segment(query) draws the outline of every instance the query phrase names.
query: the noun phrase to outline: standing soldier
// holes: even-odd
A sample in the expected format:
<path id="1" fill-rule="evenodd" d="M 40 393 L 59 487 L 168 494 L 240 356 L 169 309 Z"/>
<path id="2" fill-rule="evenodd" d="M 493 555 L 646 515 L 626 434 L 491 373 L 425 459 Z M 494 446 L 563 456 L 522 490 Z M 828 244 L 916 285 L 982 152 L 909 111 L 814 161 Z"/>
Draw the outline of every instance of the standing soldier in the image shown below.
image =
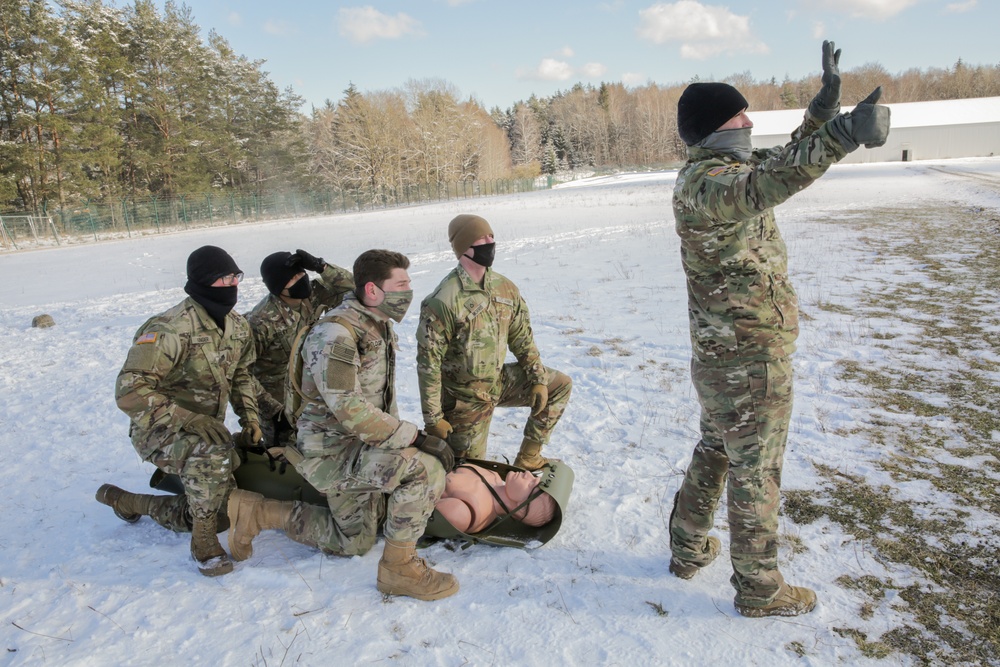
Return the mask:
<path id="1" fill-rule="evenodd" d="M 398 419 L 394 383 L 397 340 L 391 321 L 401 321 L 412 299 L 407 258 L 398 252 L 370 250 L 360 255 L 353 266 L 357 294 L 348 294 L 343 304 L 318 322 L 306 336 L 301 348 L 301 389 L 306 406 L 298 420 L 297 447 L 286 447 L 286 455 L 306 481 L 327 496 L 328 509 L 297 501 L 277 501 L 249 491 L 234 491 L 228 504 L 231 527 L 228 544 L 235 560 L 244 560 L 252 556 L 252 540 L 262 529 L 278 529 L 294 540 L 337 555 L 362 555 L 371 549 L 377 538 L 376 531 L 383 517 L 386 542 L 378 568 L 377 589 L 385 594 L 433 600 L 453 595 L 460 587 L 452 575 L 435 571 L 416 555 L 415 546 L 445 486 L 445 473 L 455 465 L 452 451 L 443 440 L 418 431 L 417 425 Z"/>
<path id="2" fill-rule="evenodd" d="M 423 415 L 427 432 L 447 441 L 458 454 L 478 459 L 485 457 L 490 424 L 495 407 L 532 407 L 523 432 L 523 442 L 513 465 L 529 470 L 538 470 L 548 461 L 540 455 L 571 396 L 572 381 L 566 374 L 543 366 L 533 336 L 527 306 L 514 283 L 491 269 L 495 254 L 494 234 L 488 222 L 480 216 L 464 214 L 454 218 L 449 225 L 448 237 L 459 264 L 423 302 L 417 333 L 417 364 Z M 508 347 L 518 362 L 505 364 Z"/>
<path id="3" fill-rule="evenodd" d="M 701 406 L 701 435 L 670 516 L 671 573 L 688 580 L 718 555 L 721 541 L 708 535 L 728 475 L 728 515 L 736 610 L 745 617 L 791 616 L 809 612 L 816 606 L 814 591 L 786 584 L 777 564 L 777 519 L 782 465 L 792 404 L 792 369 L 790 359 L 798 332 L 797 297 L 787 278 L 787 251 L 775 222 L 773 208 L 806 187 L 861 144 L 871 147 L 884 145 L 889 129 L 889 109 L 876 104 L 880 88 L 849 113 L 840 113 L 839 55 L 832 42 L 823 42 L 823 85 L 787 146 L 753 151 L 745 97 L 725 83 L 691 83 L 678 102 L 678 129 L 688 147 L 689 161 L 678 173 L 672 202 L 688 289 L 693 381 Z"/>
<path id="4" fill-rule="evenodd" d="M 188 258 L 186 291 L 190 296 L 169 310 L 148 320 L 138 331 L 116 383 L 116 404 L 131 418 L 130 437 L 139 455 L 165 472 L 178 475 L 185 489 L 181 496 L 134 495 L 107 483 L 98 489 L 97 500 L 113 508 L 117 516 L 132 523 L 145 514 L 174 531 L 192 530 L 191 552 L 202 574 L 213 577 L 232 571 L 232 563 L 216 537 L 219 512 L 235 483 L 232 474 L 232 436 L 224 424 L 227 401 L 244 414 L 253 443 L 261 438 L 254 387 L 249 369 L 255 358 L 251 330 L 244 317 L 232 311 L 237 301 L 237 287 L 243 275 L 230 255 L 216 246 L 204 246 L 194 251 Z"/>
<path id="5" fill-rule="evenodd" d="M 256 351 L 256 361 L 251 370 L 254 377 L 260 384 L 257 397 L 262 418 L 263 443 L 267 447 L 294 444 L 295 433 L 284 412 L 285 384 L 292 345 L 299 332 L 312 326 L 326 310 L 340 305 L 344 297 L 354 286 L 353 276 L 350 271 L 328 263 L 299 248 L 295 253 L 277 252 L 267 256 L 261 264 L 260 271 L 269 293 L 246 316 L 253 332 Z M 305 271 L 319 273 L 318 277 L 310 281 Z"/>

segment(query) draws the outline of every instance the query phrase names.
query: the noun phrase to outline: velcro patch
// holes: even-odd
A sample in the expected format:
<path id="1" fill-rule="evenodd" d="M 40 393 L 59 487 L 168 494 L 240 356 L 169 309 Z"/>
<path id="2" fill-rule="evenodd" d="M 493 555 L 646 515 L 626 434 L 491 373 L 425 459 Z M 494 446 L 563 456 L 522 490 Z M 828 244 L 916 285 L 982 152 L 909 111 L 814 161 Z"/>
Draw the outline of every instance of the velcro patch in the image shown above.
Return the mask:
<path id="1" fill-rule="evenodd" d="M 134 344 L 144 344 L 155 343 L 158 338 L 158 332 L 152 332 L 144 334 L 136 339 Z"/>
<path id="2" fill-rule="evenodd" d="M 355 384 L 357 369 L 353 362 L 354 361 L 346 362 L 331 355 L 327 360 L 326 379 L 326 383 L 329 389 L 339 391 L 350 391 L 355 388 Z"/>
<path id="3" fill-rule="evenodd" d="M 508 306 L 513 307 L 514 303 L 512 299 L 504 298 L 505 297 L 494 296 L 494 301 Z"/>
<path id="4" fill-rule="evenodd" d="M 733 165 L 729 166 L 722 166 L 716 167 L 712 169 L 707 172 L 707 176 L 714 177 L 726 174 L 734 173 L 738 173 L 740 169 L 740 165 Z"/>
<path id="5" fill-rule="evenodd" d="M 357 350 L 353 342 L 346 339 L 338 339 L 329 350 L 329 358 L 354 365 L 357 354 Z"/>

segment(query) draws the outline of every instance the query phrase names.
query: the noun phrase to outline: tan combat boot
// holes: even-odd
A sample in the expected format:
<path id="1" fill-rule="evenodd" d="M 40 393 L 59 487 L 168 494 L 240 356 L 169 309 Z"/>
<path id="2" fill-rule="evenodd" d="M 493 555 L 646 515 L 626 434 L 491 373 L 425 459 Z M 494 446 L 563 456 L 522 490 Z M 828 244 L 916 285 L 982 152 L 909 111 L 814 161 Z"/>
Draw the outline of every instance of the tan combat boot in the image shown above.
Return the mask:
<path id="1" fill-rule="evenodd" d="M 453 575 L 436 571 L 428 567 L 425 561 L 417 556 L 414 542 L 404 543 L 391 540 L 387 538 L 382 556 L 378 566 L 377 589 L 385 595 L 401 595 L 427 601 L 435 600 L 450 596 L 459 591 L 459 583 Z"/>
<path id="2" fill-rule="evenodd" d="M 690 561 L 680 559 L 672 555 L 669 565 L 669 572 L 682 579 L 689 580 L 701 569 L 712 563 L 719 554 L 721 550 L 721 543 L 719 539 L 710 535 L 707 539 L 706 555 L 708 560 L 702 563 L 697 563 Z"/>
<path id="3" fill-rule="evenodd" d="M 203 575 L 212 577 L 230 573 L 233 569 L 233 564 L 229 557 L 223 549 L 216 534 L 217 512 L 202 518 L 193 515 L 192 522 L 191 555 L 198 563 L 198 569 Z"/>
<path id="4" fill-rule="evenodd" d="M 228 512 L 230 523 L 228 538 L 229 549 L 234 559 L 240 562 L 249 558 L 253 554 L 252 541 L 263 529 L 275 529 L 285 531 L 294 505 L 293 501 L 283 501 L 267 499 L 261 494 L 244 490 L 236 490 L 231 493 L 228 504 Z"/>
<path id="5" fill-rule="evenodd" d="M 522 443 L 518 454 L 513 464 L 516 467 L 522 468 L 529 471 L 534 471 L 539 469 L 549 462 L 549 459 L 541 456 L 540 451 L 543 445 L 530 439 L 525 438 Z"/>
<path id="6" fill-rule="evenodd" d="M 140 516 L 149 516 L 149 504 L 154 498 L 150 494 L 131 493 L 112 484 L 103 484 L 97 491 L 97 502 L 106 505 L 115 511 L 115 516 L 122 520 L 131 523 L 138 521 Z"/>
<path id="7" fill-rule="evenodd" d="M 783 583 L 777 595 L 771 603 L 761 607 L 747 606 L 735 600 L 735 607 L 740 614 L 747 617 L 755 618 L 771 616 L 795 616 L 811 612 L 816 607 L 817 599 L 815 592 L 808 588 L 792 586 Z"/>

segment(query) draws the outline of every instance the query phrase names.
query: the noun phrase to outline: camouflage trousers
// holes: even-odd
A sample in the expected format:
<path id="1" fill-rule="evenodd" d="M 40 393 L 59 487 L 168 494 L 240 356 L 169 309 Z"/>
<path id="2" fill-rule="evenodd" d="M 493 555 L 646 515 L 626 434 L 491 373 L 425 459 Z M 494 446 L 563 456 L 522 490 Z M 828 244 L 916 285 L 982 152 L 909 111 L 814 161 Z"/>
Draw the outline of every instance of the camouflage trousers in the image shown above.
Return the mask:
<path id="1" fill-rule="evenodd" d="M 457 451 L 467 447 L 467 458 L 485 459 L 490 425 L 495 407 L 527 407 L 531 405 L 531 390 L 533 383 L 518 363 L 504 364 L 501 379 L 501 393 L 496 403 L 473 402 L 455 399 L 446 389 L 443 393 L 442 409 L 446 420 L 455 428 L 448 440 Z M 523 437 L 543 445 L 547 443 L 570 398 L 572 387 L 572 379 L 562 372 L 545 367 L 548 390 L 548 404 L 538 415 L 529 416 L 523 431 Z"/>
<path id="2" fill-rule="evenodd" d="M 231 490 L 235 488 L 233 453 L 232 444 L 216 445 L 204 441 L 194 434 L 173 431 L 166 428 L 157 428 L 148 433 L 133 431 L 132 440 L 135 448 L 143 458 L 169 474 L 176 474 L 182 482 L 185 493 L 174 500 L 157 503 L 151 517 L 160 524 L 175 531 L 183 532 L 191 530 L 185 519 L 184 508 L 193 516 L 204 518 L 221 511 L 225 512 L 225 504 Z"/>
<path id="3" fill-rule="evenodd" d="M 706 562 L 707 535 L 714 523 L 714 514 L 725 486 L 731 540 L 730 551 L 734 573 L 731 579 L 739 603 L 751 606 L 764 606 L 774 599 L 783 581 L 777 562 L 777 534 L 781 475 L 793 397 L 791 360 L 784 359 L 715 367 L 692 360 L 692 377 L 701 405 L 701 440 L 697 445 L 677 496 L 670 520 L 671 549 L 674 557 L 696 563 Z"/>
<path id="4" fill-rule="evenodd" d="M 360 555 L 369 551 L 376 542 L 378 525 L 384 516 L 383 530 L 386 537 L 401 542 L 415 542 L 423 534 L 428 520 L 445 487 L 445 470 L 436 458 L 413 447 L 396 450 L 383 450 L 356 442 L 344 447 L 342 455 L 306 458 L 295 466 L 303 478 L 327 497 L 328 509 L 296 500 L 286 535 L 295 540 L 337 555 Z M 310 434 L 306 438 L 322 438 L 323 434 Z"/>

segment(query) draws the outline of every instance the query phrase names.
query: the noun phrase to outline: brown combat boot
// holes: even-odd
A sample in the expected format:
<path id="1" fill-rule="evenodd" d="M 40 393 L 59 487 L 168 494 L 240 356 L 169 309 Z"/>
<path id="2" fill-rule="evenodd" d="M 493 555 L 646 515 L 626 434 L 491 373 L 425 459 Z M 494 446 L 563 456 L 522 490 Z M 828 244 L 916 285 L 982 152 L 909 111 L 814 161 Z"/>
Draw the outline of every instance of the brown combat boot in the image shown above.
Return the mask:
<path id="1" fill-rule="evenodd" d="M 530 439 L 525 438 L 522 442 L 519 452 L 513 464 L 514 466 L 530 471 L 534 471 L 539 469 L 551 461 L 540 455 L 540 451 L 543 445 Z"/>
<path id="2" fill-rule="evenodd" d="M 116 516 L 129 523 L 136 523 L 142 515 L 149 515 L 150 503 L 154 497 L 147 494 L 133 494 L 111 484 L 103 484 L 98 490 L 95 497 L 97 501 L 112 508 Z"/>
<path id="3" fill-rule="evenodd" d="M 382 556 L 378 566 L 377 589 L 385 595 L 401 595 L 427 601 L 435 600 L 450 596 L 459 591 L 459 583 L 453 575 L 436 571 L 427 566 L 426 562 L 417 556 L 414 542 L 404 543 L 394 541 L 387 538 Z"/>
<path id="4" fill-rule="evenodd" d="M 767 605 L 758 607 L 741 604 L 738 599 L 734 601 L 736 609 L 742 616 L 754 618 L 773 616 L 795 616 L 811 612 L 816 607 L 817 599 L 815 592 L 808 588 L 792 586 L 783 583 L 776 597 Z"/>
<path id="5" fill-rule="evenodd" d="M 721 550 L 721 543 L 719 539 L 713 536 L 707 537 L 706 554 L 708 560 L 702 563 L 697 563 L 690 561 L 684 560 L 672 555 L 669 565 L 669 572 L 682 579 L 689 580 L 701 569 L 712 563 L 719 554 Z"/>
<path id="6" fill-rule="evenodd" d="M 228 504 L 228 513 L 231 525 L 228 536 L 229 548 L 233 558 L 238 561 L 243 561 L 251 557 L 253 552 L 252 541 L 263 529 L 275 529 L 285 531 L 294 505 L 293 501 L 283 501 L 267 499 L 261 494 L 245 490 L 234 490 L 230 496 Z"/>
<path id="7" fill-rule="evenodd" d="M 203 575 L 212 577 L 230 573 L 233 569 L 233 563 L 222 547 L 215 531 L 217 523 L 217 513 L 214 512 L 204 518 L 193 517 L 191 544 L 191 555 L 198 563 L 198 569 Z"/>

